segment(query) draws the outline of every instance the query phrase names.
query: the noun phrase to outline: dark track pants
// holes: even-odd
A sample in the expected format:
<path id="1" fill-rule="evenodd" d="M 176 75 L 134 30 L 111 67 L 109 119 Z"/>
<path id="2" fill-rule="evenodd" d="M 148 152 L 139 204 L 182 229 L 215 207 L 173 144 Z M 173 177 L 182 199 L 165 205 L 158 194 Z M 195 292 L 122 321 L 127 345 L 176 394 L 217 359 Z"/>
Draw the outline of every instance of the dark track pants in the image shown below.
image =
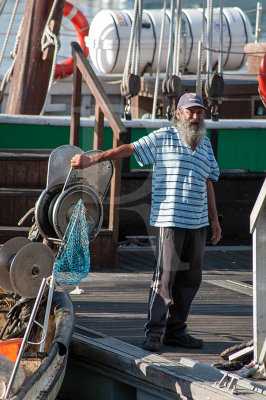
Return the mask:
<path id="1" fill-rule="evenodd" d="M 159 237 L 157 243 L 157 263 L 151 285 L 149 303 L 148 321 L 145 327 L 145 335 L 155 335 L 162 336 L 166 327 L 165 333 L 170 336 L 182 334 L 186 329 L 186 322 L 191 304 L 200 286 L 202 278 L 202 263 L 206 238 L 206 227 L 198 229 L 166 228 L 160 228 Z"/>

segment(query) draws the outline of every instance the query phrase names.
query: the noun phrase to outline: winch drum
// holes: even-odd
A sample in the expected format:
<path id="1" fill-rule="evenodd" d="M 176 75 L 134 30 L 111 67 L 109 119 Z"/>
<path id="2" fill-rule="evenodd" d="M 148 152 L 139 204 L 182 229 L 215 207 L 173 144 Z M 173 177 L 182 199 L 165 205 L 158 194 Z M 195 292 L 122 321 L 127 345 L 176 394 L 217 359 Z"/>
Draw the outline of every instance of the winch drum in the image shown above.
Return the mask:
<path id="1" fill-rule="evenodd" d="M 37 202 L 35 209 L 35 217 L 37 226 L 41 234 L 45 239 L 62 240 L 69 221 L 75 206 L 80 199 L 83 199 L 86 210 L 86 218 L 88 225 L 89 238 L 92 239 L 96 237 L 101 227 L 103 219 L 103 210 L 102 201 L 106 194 L 113 174 L 113 163 L 110 161 L 105 161 L 81 170 L 77 169 L 69 169 L 71 158 L 76 154 L 85 154 L 89 156 L 102 152 L 98 150 L 91 150 L 85 153 L 76 146 L 63 145 L 53 150 L 49 158 L 47 181 L 47 187 L 42 193 Z"/>
<path id="2" fill-rule="evenodd" d="M 54 205 L 53 210 L 53 225 L 58 237 L 61 239 L 63 238 L 65 232 L 76 204 L 81 199 L 83 200 L 85 208 L 86 219 L 88 227 L 88 234 L 90 239 L 93 239 L 97 234 L 102 224 L 103 218 L 103 208 L 102 203 L 98 195 L 89 187 L 82 185 L 74 185 L 70 186 L 58 196 Z"/>
<path id="3" fill-rule="evenodd" d="M 32 298 L 37 296 L 43 277 L 49 277 L 52 273 L 54 258 L 54 254 L 50 247 L 42 243 L 32 242 L 29 239 L 21 237 L 15 237 L 6 242 L 0 249 L 0 284 L 1 288 L 10 292 L 16 293 L 22 297 L 28 298 Z"/>

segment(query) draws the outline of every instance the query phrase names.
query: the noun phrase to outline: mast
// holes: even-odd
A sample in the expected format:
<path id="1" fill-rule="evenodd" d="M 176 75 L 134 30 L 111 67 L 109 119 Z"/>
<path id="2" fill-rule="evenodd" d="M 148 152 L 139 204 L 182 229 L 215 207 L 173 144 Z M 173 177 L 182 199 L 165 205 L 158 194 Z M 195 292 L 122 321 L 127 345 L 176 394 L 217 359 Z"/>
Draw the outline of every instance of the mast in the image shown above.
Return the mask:
<path id="1" fill-rule="evenodd" d="M 41 49 L 41 40 L 45 26 L 54 2 L 57 1 L 50 25 L 50 29 L 57 35 L 59 33 L 63 12 L 65 0 L 28 0 L 26 7 L 21 36 L 20 40 L 9 93 L 6 110 L 6 114 L 28 114 L 37 115 L 41 112 L 45 99 L 51 72 L 54 52 L 54 46 L 49 46 L 44 54 Z"/>

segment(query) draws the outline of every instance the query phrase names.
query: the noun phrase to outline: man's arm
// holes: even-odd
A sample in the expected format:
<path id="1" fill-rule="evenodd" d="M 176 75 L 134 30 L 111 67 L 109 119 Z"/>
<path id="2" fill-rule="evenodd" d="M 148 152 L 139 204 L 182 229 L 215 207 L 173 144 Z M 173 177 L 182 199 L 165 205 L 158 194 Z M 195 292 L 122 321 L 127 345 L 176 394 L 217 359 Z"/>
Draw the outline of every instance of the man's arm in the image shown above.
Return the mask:
<path id="1" fill-rule="evenodd" d="M 218 218 L 218 215 L 216 207 L 215 196 L 213 187 L 212 183 L 210 179 L 207 179 L 206 186 L 207 184 L 207 192 L 208 208 L 209 216 L 211 220 L 211 226 L 212 236 L 211 240 L 213 245 L 217 244 L 221 238 L 221 230 Z"/>
<path id="2" fill-rule="evenodd" d="M 111 149 L 97 154 L 89 157 L 83 154 L 77 154 L 72 158 L 71 163 L 71 167 L 75 169 L 82 169 L 103 161 L 111 160 L 115 160 L 128 157 L 132 155 L 135 151 L 134 145 L 130 144 L 125 144 L 113 149 Z"/>

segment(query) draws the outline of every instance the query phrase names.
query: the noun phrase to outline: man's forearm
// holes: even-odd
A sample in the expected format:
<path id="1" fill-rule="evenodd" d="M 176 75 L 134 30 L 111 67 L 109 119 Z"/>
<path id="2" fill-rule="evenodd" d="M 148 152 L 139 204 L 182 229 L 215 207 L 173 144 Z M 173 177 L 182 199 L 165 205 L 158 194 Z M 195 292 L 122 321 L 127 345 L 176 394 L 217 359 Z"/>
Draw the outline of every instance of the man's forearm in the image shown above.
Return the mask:
<path id="1" fill-rule="evenodd" d="M 207 194 L 208 206 L 208 210 L 209 216 L 211 220 L 217 220 L 218 222 L 218 215 L 216 206 L 215 195 L 212 183 L 208 178 L 207 181 Z"/>
<path id="2" fill-rule="evenodd" d="M 212 234 L 211 241 L 213 245 L 216 245 L 219 241 L 221 237 L 221 228 L 219 223 L 218 216 L 215 199 L 215 195 L 212 183 L 208 178 L 206 183 L 207 187 L 207 192 L 208 206 L 208 210 L 211 221 L 211 226 Z"/>
<path id="3" fill-rule="evenodd" d="M 123 158 L 125 158 L 131 156 L 135 151 L 135 147 L 131 144 L 126 144 L 113 149 L 112 149 L 93 155 L 89 157 L 84 154 L 77 154 L 72 158 L 71 163 L 72 168 L 85 168 L 98 163 L 101 162 L 111 160 L 117 160 Z"/>

